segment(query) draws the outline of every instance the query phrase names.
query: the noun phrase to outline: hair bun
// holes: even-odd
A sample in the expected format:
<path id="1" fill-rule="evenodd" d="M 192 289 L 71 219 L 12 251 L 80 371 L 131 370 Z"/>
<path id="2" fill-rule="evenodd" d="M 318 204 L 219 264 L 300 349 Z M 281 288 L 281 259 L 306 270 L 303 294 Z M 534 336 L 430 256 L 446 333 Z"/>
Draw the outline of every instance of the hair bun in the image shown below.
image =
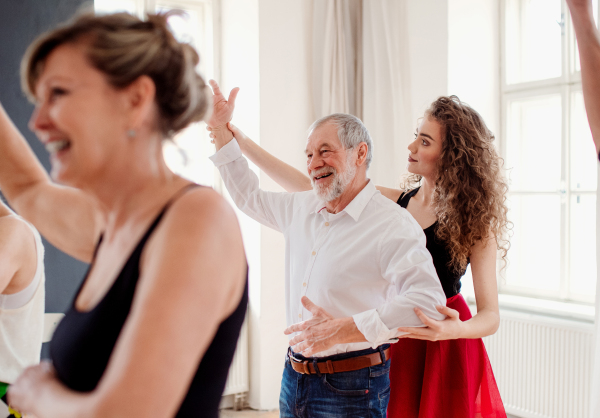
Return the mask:
<path id="1" fill-rule="evenodd" d="M 181 15 L 185 12 L 178 10 L 172 10 L 162 13 L 148 14 L 145 21 L 126 13 L 119 13 L 97 16 L 88 13 L 78 16 L 66 25 L 42 35 L 29 47 L 22 65 L 22 79 L 24 88 L 32 97 L 46 57 L 59 45 L 70 42 L 82 42 L 85 46 L 87 56 L 94 67 L 105 74 L 109 82 L 116 88 L 123 88 L 143 75 L 150 77 L 156 85 L 156 101 L 159 113 L 158 127 L 164 135 L 173 135 L 193 122 L 201 120 L 208 109 L 209 98 L 204 79 L 196 70 L 199 60 L 198 54 L 192 46 L 177 40 L 168 25 L 168 17 L 175 15 Z"/>

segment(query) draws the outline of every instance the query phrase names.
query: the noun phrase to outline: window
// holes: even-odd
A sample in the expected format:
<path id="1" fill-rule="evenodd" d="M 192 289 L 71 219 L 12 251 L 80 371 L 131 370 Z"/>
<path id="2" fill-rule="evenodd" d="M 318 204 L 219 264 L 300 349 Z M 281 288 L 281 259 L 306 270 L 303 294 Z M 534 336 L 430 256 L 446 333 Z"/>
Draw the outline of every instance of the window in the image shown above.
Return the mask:
<path id="1" fill-rule="evenodd" d="M 507 269 L 500 275 L 499 291 L 505 293 L 584 303 L 594 303 L 596 278 L 595 239 L 597 161 L 584 107 L 578 53 L 567 5 L 564 0 L 504 0 L 501 27 L 502 53 L 501 90 L 502 134 L 501 148 L 509 181 L 509 218 L 514 224 Z M 598 16 L 598 0 L 594 0 L 595 15 Z"/>
<path id="2" fill-rule="evenodd" d="M 176 9 L 182 10 L 186 13 L 180 16 L 176 15 L 169 18 L 168 22 L 178 40 L 189 43 L 194 46 L 200 55 L 199 72 L 208 80 L 215 77 L 216 63 L 214 56 L 212 0 L 95 0 L 94 6 L 96 11 L 102 13 L 125 11 L 134 14 L 143 15 L 146 10 L 161 11 Z M 213 165 L 207 158 L 214 153 L 214 147 L 210 142 L 204 121 L 192 125 L 177 134 L 172 141 L 165 141 L 163 148 L 166 163 L 174 172 L 195 182 L 221 189 L 220 178 Z"/>

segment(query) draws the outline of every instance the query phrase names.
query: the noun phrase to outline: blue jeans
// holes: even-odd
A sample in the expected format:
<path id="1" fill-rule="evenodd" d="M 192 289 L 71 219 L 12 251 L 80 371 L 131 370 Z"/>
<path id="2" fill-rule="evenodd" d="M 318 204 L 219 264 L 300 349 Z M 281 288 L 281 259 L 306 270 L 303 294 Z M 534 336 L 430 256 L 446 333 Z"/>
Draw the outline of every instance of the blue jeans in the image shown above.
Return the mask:
<path id="1" fill-rule="evenodd" d="M 378 417 L 385 418 L 390 392 L 390 383 L 389 376 L 390 360 L 377 366 L 369 367 L 354 371 L 329 374 L 313 375 L 301 374 L 292 369 L 290 359 L 286 356 L 280 395 L 280 418 L 325 418 L 352 417 L 361 418 Z M 368 349 L 349 353 L 344 353 L 324 358 L 319 360 L 337 360 L 378 352 L 378 349 Z M 295 358 L 299 360 L 313 360 L 294 353 Z M 385 344 L 384 349 L 389 346 Z"/>

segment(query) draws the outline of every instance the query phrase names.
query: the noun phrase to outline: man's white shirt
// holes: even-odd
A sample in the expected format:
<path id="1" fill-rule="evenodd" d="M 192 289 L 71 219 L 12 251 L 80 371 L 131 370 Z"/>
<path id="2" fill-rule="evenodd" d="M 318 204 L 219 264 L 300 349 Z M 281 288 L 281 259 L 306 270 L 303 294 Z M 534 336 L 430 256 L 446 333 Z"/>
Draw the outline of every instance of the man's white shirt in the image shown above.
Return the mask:
<path id="1" fill-rule="evenodd" d="M 305 296 L 337 318 L 352 316 L 357 326 L 368 342 L 337 345 L 316 355 L 319 357 L 376 347 L 398 336 L 397 326 L 424 326 L 413 310 L 417 306 L 430 318 L 441 320 L 446 318 L 435 309 L 435 305 L 446 305 L 446 299 L 426 245 L 426 239 L 421 227 L 407 211 L 380 194 L 370 180 L 364 188 L 341 212 L 334 214 L 328 212 L 323 201 L 312 191 L 296 193 L 279 193 L 260 190 L 257 176 L 250 170 L 235 138 L 210 158 L 217 167 L 232 198 L 238 207 L 251 218 L 284 234 L 286 244 L 285 269 L 286 326 L 311 319 L 312 314 L 301 305 L 301 297 Z"/>

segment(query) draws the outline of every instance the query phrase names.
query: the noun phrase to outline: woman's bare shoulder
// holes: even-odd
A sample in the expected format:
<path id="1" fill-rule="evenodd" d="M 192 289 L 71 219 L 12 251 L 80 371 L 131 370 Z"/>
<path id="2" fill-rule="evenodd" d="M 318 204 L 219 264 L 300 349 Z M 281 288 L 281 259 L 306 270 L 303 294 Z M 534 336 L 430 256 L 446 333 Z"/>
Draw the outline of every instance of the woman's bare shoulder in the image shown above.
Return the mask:
<path id="1" fill-rule="evenodd" d="M 379 190 L 383 196 L 395 202 L 397 202 L 403 191 L 399 189 L 390 188 L 382 186 L 376 186 L 377 190 Z"/>

